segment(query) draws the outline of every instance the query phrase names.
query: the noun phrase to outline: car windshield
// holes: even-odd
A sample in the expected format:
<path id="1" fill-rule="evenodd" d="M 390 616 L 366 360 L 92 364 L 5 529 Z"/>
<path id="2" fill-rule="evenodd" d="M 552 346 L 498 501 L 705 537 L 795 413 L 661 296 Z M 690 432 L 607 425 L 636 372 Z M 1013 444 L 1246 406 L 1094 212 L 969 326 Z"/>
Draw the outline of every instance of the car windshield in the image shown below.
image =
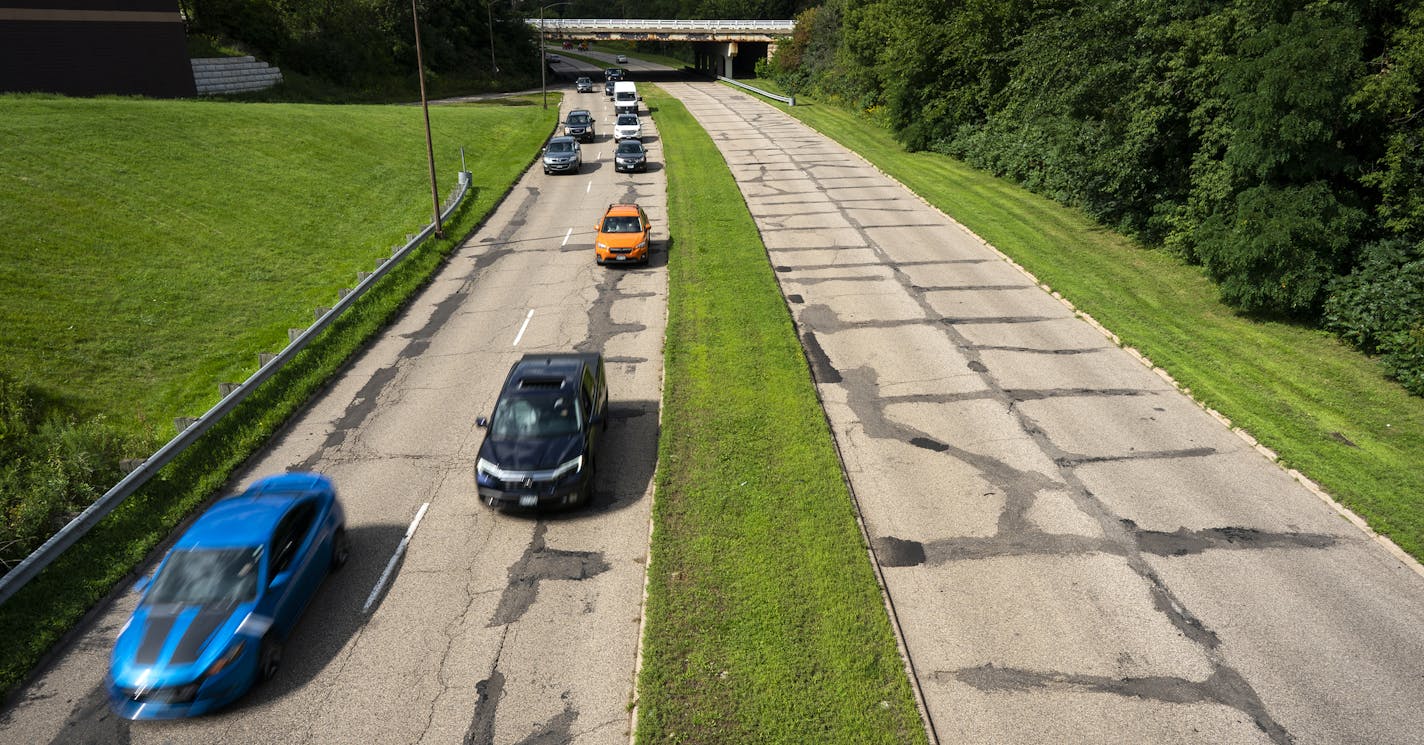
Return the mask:
<path id="1" fill-rule="evenodd" d="M 574 125 L 585 125 L 589 123 L 591 117 L 587 114 L 571 114 L 568 118 L 568 123 Z"/>
<path id="2" fill-rule="evenodd" d="M 569 153 L 573 151 L 573 143 L 566 141 L 554 141 L 549 144 L 547 151 L 551 153 Z"/>
<path id="3" fill-rule="evenodd" d="M 576 81 L 577 84 L 586 84 L 591 83 L 591 79 L 585 76 L 586 77 L 579 77 Z"/>
<path id="4" fill-rule="evenodd" d="M 154 581 L 144 602 L 151 604 L 209 605 L 222 604 L 235 604 L 252 600 L 256 597 L 259 562 L 262 552 L 261 546 L 244 548 L 178 550 L 173 552 Z"/>
<path id="5" fill-rule="evenodd" d="M 638 142 L 627 141 L 619 144 L 616 152 L 621 155 L 634 155 L 641 154 L 644 150 Z"/>
<path id="6" fill-rule="evenodd" d="M 491 436 L 496 440 L 517 440 L 556 437 L 579 433 L 581 429 L 581 411 L 576 398 L 560 392 L 554 393 L 520 395 L 502 400 L 494 412 L 490 428 Z"/>
<path id="7" fill-rule="evenodd" d="M 638 217 L 634 216 L 609 216 L 605 218 L 603 225 L 603 232 L 608 233 L 636 233 L 641 231 L 641 226 Z"/>
<path id="8" fill-rule="evenodd" d="M 636 115 L 620 115 L 617 120 L 616 124 L 619 126 L 638 125 L 639 121 Z"/>

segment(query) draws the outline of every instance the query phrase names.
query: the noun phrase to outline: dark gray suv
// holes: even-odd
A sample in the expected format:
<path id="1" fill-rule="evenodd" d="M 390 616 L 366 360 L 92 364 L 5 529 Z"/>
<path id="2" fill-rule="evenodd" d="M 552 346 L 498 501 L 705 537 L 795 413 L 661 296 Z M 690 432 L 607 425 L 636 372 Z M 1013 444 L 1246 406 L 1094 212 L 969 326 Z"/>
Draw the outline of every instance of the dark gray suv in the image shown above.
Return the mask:
<path id="1" fill-rule="evenodd" d="M 592 142 L 596 136 L 594 124 L 596 120 L 592 116 L 589 110 L 577 109 L 569 112 L 563 125 L 563 135 L 578 138 L 581 142 Z"/>
<path id="2" fill-rule="evenodd" d="M 582 164 L 581 155 L 581 149 L 576 138 L 565 136 L 551 138 L 543 151 L 542 160 L 543 169 L 545 174 L 556 173 L 580 173 Z"/>

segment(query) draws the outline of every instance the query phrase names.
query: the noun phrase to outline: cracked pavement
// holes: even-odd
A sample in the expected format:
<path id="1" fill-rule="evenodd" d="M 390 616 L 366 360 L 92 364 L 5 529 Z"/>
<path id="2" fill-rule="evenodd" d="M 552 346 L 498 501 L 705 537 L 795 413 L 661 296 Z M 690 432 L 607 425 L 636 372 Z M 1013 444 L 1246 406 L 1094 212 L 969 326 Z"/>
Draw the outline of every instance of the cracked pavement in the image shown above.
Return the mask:
<path id="1" fill-rule="evenodd" d="M 932 734 L 945 743 L 1367 743 L 1424 742 L 1424 683 L 1416 662 L 1424 652 L 1424 580 L 1284 471 L 974 235 L 850 152 L 774 108 L 726 85 L 665 85 L 704 124 L 732 170 L 758 226 L 800 335 L 852 487 Z"/>
<path id="2" fill-rule="evenodd" d="M 333 478 L 345 505 L 353 551 L 348 565 L 325 582 L 288 642 L 281 671 L 225 710 L 192 720 L 130 723 L 110 715 L 101 685 L 113 639 L 136 599 L 126 592 L 112 599 L 0 717 L 1 743 L 351 743 L 600 744 L 628 742 L 662 383 L 662 344 L 666 318 L 666 201 L 661 146 L 649 119 L 650 172 L 629 176 L 614 173 L 608 134 L 585 146 L 585 168 L 579 176 L 544 176 L 537 165 L 527 172 L 486 224 L 457 251 L 386 332 L 367 347 L 233 479 L 233 490 L 265 474 L 292 469 L 320 470 Z M 475 417 L 489 414 L 510 364 L 528 351 L 602 351 L 607 359 L 611 412 L 591 508 L 560 514 L 504 514 L 487 509 L 475 497 L 473 469 L 480 438 Z M 596 267 L 593 258 L 593 226 L 610 201 L 636 198 L 654 221 L 655 252 L 650 267 Z M 430 505 L 393 577 L 368 614 L 361 608 L 417 511 Z M 601 123 L 614 119 L 606 98 L 569 93 L 565 108 L 591 107 Z"/>

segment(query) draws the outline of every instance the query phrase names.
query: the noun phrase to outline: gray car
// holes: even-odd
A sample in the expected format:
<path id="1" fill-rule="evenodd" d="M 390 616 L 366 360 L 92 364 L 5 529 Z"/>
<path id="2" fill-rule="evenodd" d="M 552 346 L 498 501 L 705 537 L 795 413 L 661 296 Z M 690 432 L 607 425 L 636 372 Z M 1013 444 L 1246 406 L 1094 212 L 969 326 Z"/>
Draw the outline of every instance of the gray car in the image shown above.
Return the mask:
<path id="1" fill-rule="evenodd" d="M 575 82 L 577 92 L 582 93 L 593 92 L 593 83 L 590 77 L 586 76 L 580 76 Z"/>
<path id="2" fill-rule="evenodd" d="M 543 151 L 542 161 L 544 173 L 579 173 L 581 169 L 581 148 L 576 138 L 565 136 L 559 136 L 551 139 Z"/>

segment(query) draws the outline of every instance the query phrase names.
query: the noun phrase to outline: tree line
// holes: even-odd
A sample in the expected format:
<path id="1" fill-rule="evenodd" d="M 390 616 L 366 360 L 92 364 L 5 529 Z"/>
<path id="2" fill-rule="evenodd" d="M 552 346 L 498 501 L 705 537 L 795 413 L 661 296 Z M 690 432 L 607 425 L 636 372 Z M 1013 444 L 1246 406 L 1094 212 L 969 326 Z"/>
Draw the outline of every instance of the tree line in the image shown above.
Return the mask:
<path id="1" fill-rule="evenodd" d="M 869 114 L 889 126 L 909 149 L 943 152 L 1082 210 L 1101 222 L 1201 266 L 1217 283 L 1223 301 L 1245 313 L 1321 324 L 1366 353 L 1380 355 L 1387 372 L 1417 395 L 1424 395 L 1424 49 L 1424 4 L 1358 0 L 829 0 L 800 14 L 794 37 L 780 46 L 768 72 L 793 92 L 808 92 Z"/>
<path id="2" fill-rule="evenodd" d="M 189 26 L 187 32 L 235 41 L 279 66 L 345 86 L 361 85 L 394 77 L 414 77 L 417 65 L 411 0 L 321 0 L 317 2 L 294 2 L 290 0 L 179 0 Z M 422 57 L 427 73 L 480 78 L 515 77 L 539 70 L 535 33 L 524 23 L 527 15 L 537 15 L 539 4 L 534 0 L 517 3 L 477 0 L 418 0 Z"/>

